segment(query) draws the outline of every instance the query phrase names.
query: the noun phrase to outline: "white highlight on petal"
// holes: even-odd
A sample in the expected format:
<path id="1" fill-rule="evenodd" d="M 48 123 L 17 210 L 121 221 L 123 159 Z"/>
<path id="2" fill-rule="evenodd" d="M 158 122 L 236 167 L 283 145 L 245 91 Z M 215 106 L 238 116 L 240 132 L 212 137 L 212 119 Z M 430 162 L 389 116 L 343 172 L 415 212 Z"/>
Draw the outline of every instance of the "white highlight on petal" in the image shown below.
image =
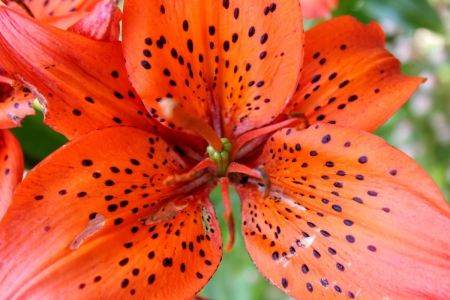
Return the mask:
<path id="1" fill-rule="evenodd" d="M 72 242 L 69 246 L 69 249 L 74 250 L 80 247 L 80 246 L 85 239 L 93 235 L 101 229 L 104 225 L 106 220 L 104 216 L 99 214 L 97 214 L 94 219 L 90 220 L 87 226 Z"/>
<path id="2" fill-rule="evenodd" d="M 282 192 L 277 193 L 277 196 L 273 195 L 275 193 L 272 190 L 270 198 L 271 200 L 283 202 L 289 205 L 302 211 L 306 211 L 307 209 L 301 205 L 297 203 L 292 199 L 288 197 L 281 193 Z M 261 190 L 262 188 L 258 186 Z"/>
<path id="3" fill-rule="evenodd" d="M 306 247 L 307 248 L 311 246 L 314 241 L 315 237 L 315 235 L 311 236 L 313 237 L 306 237 L 300 240 L 300 243 Z"/>
<path id="4" fill-rule="evenodd" d="M 183 199 L 180 201 L 173 201 L 169 202 L 158 210 L 155 214 L 138 219 L 138 220 L 146 225 L 150 225 L 156 223 L 157 223 L 171 219 L 172 217 L 180 211 L 184 209 L 193 198 L 193 196 L 189 196 L 185 198 L 187 199 Z"/>
<path id="5" fill-rule="evenodd" d="M 24 80 L 22 76 L 21 75 L 16 73 L 15 75 L 14 73 L 14 77 L 18 78 L 22 84 L 26 87 L 35 95 L 42 107 L 42 110 L 45 116 L 46 111 L 46 107 L 47 101 L 45 97 L 41 94 L 38 91 L 36 87 Z"/>

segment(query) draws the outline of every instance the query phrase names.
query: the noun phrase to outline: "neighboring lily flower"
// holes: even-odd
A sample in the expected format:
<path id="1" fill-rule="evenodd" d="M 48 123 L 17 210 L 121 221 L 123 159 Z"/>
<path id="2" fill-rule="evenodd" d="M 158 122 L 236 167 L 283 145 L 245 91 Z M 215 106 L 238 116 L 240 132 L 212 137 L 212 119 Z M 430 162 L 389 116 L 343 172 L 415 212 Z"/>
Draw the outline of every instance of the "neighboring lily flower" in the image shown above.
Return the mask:
<path id="1" fill-rule="evenodd" d="M 37 19 L 43 22 L 62 29 L 66 29 L 88 14 L 102 0 L 72 0 L 74 1 L 60 0 L 0 0 L 2 2 L 11 7 L 28 14 Z"/>
<path id="2" fill-rule="evenodd" d="M 0 64 L 0 219 L 2 218 L 11 202 L 13 193 L 17 184 L 21 181 L 24 169 L 24 164 L 23 157 L 20 145 L 15 137 L 7 128 L 18 126 L 22 118 L 27 115 L 34 113 L 34 111 L 28 103 L 28 99 L 34 98 L 34 95 L 29 91 L 22 91 L 18 89 L 14 96 L 14 88 L 10 85 L 14 82 Z M 16 101 L 17 97 L 27 104 L 20 106 L 21 103 Z"/>
<path id="3" fill-rule="evenodd" d="M 206 5 L 200 1 L 163 1 L 159 4 L 134 0 L 124 2 L 123 42 L 98 42 L 42 24 L 5 8 L 0 8 L 0 39 L 1 63 L 46 106 L 46 122 L 72 140 L 41 163 L 19 184 L 14 201 L 0 224 L 1 289 L 4 297 L 123 298 L 131 295 L 156 299 L 190 299 L 209 281 L 221 261 L 222 239 L 209 192 L 220 183 L 231 237 L 226 247 L 231 248 L 234 232 L 228 188 L 231 183 L 242 200 L 242 223 L 246 246 L 255 265 L 270 282 L 295 298 L 351 297 L 445 299 L 449 292 L 449 234 L 438 230 L 450 226 L 450 209 L 435 184 L 415 162 L 368 132 L 378 127 L 407 100 L 423 79 L 402 76 L 399 62 L 384 49 L 384 36 L 378 24 L 363 25 L 349 16 L 322 23 L 304 34 L 298 1 L 224 1 Z M 30 48 L 20 47 L 25 39 Z"/>
<path id="4" fill-rule="evenodd" d="M 313 19 L 330 17 L 330 11 L 338 6 L 338 0 L 300 0 L 300 1 L 302 8 L 302 12 L 304 17 L 309 19 Z"/>
<path id="5" fill-rule="evenodd" d="M 97 0 L 69 1 L 51 1 L 47 0 L 43 1 L 28 1 L 26 3 L 19 1 L 26 8 L 20 7 L 16 2 L 1 0 L 0 7 L 3 1 L 21 11 L 28 12 L 36 18 L 49 24 L 83 35 L 96 40 L 118 40 L 119 32 L 119 22 L 121 18 L 121 13 L 117 6 L 117 2 L 107 0 L 101 1 Z M 36 97 L 26 88 L 22 86 L 10 75 L 6 72 L 0 64 L 0 128 L 8 128 L 20 126 L 21 120 L 27 115 L 35 114 L 29 102 Z"/>
<path id="6" fill-rule="evenodd" d="M 8 131 L 3 129 L 20 126 L 20 123 L 25 116 L 34 114 L 34 110 L 31 105 L 30 101 L 36 98 L 28 88 L 24 87 L 16 81 L 0 65 L 0 141 L 2 157 L 7 155 L 8 159 L 0 160 L 0 220 L 10 204 L 15 187 L 21 180 L 24 168 L 23 158 L 20 145 L 12 134 Z M 72 13 L 73 9 L 64 8 L 70 1 L 56 1 L 49 5 L 49 1 L 31 1 L 25 8 L 36 17 L 52 24 L 66 27 L 70 25 L 68 30 L 90 38 L 96 40 L 118 40 L 119 32 L 119 22 L 121 18 L 121 13 L 117 6 L 115 1 L 103 1 L 97 4 L 90 13 L 84 9 L 100 1 L 78 1 L 78 3 L 70 2 L 75 7 L 80 6 L 85 8 L 79 10 L 78 13 Z M 42 7 L 51 8 L 53 17 L 47 19 L 48 10 L 40 8 Z M 15 2 L 7 2 L 15 4 Z"/>
<path id="7" fill-rule="evenodd" d="M 21 148 L 19 143 L 12 133 L 8 130 L 0 130 L 0 219 L 2 218 L 11 202 L 13 193 L 17 185 L 22 179 L 24 164 Z"/>
<path id="8" fill-rule="evenodd" d="M 15 102 L 16 97 L 20 97 L 25 98 L 29 97 L 30 99 L 34 97 L 30 92 L 17 91 L 16 96 L 11 85 L 14 81 L 8 75 L 6 71 L 0 66 L 0 220 L 11 202 L 12 196 L 15 188 L 22 178 L 24 167 L 23 157 L 20 145 L 14 136 L 7 128 L 18 126 L 19 120 L 25 116 L 34 112 L 30 106 L 20 107 L 20 103 Z"/>

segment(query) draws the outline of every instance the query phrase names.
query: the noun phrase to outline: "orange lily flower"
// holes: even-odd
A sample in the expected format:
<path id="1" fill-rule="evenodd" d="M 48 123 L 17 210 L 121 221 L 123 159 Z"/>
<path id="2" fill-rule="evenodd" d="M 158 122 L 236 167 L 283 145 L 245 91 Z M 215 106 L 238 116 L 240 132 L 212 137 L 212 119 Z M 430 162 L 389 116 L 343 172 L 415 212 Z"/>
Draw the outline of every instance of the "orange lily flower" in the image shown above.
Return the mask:
<path id="1" fill-rule="evenodd" d="M 122 42 L 99 42 L 53 28 L 0 6 L 0 39 L 1 63 L 35 94 L 46 107 L 46 122 L 72 140 L 33 169 L 19 186 L 12 205 L 0 224 L 1 289 L 6 298 L 46 297 L 67 298 L 123 298 L 131 295 L 156 299 L 190 299 L 208 282 L 222 259 L 222 238 L 209 193 L 218 183 L 221 187 L 231 238 L 225 248 L 231 248 L 234 231 L 227 186 L 232 185 L 241 197 L 243 233 L 249 254 L 261 273 L 273 284 L 295 298 L 355 297 L 378 298 L 422 298 L 445 299 L 449 292 L 449 234 L 438 230 L 450 226 L 450 209 L 435 184 L 413 160 L 368 132 L 376 128 L 407 100 L 423 79 L 401 75 L 399 62 L 384 49 L 384 35 L 378 24 L 363 25 L 351 17 L 336 18 L 304 33 L 298 1 L 223 1 L 205 4 L 201 1 L 172 1 L 148 2 L 125 0 Z M 21 46 L 23 40 L 32 41 L 26 52 Z"/>
<path id="2" fill-rule="evenodd" d="M 35 97 L 29 90 L 19 84 L 0 65 L 0 145 L 1 157 L 5 157 L 0 163 L 0 220 L 10 204 L 15 187 L 21 181 L 24 168 L 23 157 L 20 145 L 14 136 L 5 128 L 17 127 L 25 116 L 35 114 L 30 102 Z M 96 40 L 118 40 L 119 32 L 119 22 L 121 18 L 121 13 L 114 1 L 102 1 L 91 10 L 90 6 L 100 1 L 90 1 L 66 2 L 60 1 L 48 2 L 30 1 L 26 7 L 36 18 L 48 23 Z M 15 2 L 6 2 L 20 9 Z M 71 8 L 67 7 L 70 2 Z M 85 9 L 90 9 L 90 13 Z"/>
<path id="3" fill-rule="evenodd" d="M 2 218 L 11 202 L 13 193 L 15 188 L 22 178 L 24 167 L 23 157 L 20 145 L 15 137 L 7 128 L 18 126 L 23 116 L 33 113 L 33 109 L 27 105 L 21 107 L 19 102 L 16 102 L 16 97 L 29 98 L 35 97 L 30 92 L 26 93 L 20 90 L 14 95 L 14 91 L 10 84 L 13 82 L 9 77 L 6 71 L 0 66 L 0 219 Z"/>

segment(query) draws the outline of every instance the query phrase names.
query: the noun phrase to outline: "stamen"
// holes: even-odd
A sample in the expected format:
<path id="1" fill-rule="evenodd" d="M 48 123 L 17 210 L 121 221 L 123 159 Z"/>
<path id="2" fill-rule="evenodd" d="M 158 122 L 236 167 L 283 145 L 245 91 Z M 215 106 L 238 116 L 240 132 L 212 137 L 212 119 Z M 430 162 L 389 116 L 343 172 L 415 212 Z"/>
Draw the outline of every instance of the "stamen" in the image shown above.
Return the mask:
<path id="1" fill-rule="evenodd" d="M 258 167 L 257 169 L 253 169 L 241 164 L 233 162 L 228 168 L 228 172 L 226 173 L 239 173 L 243 174 L 259 179 L 263 182 L 264 187 L 263 200 L 267 198 L 269 196 L 271 183 L 270 184 L 270 179 L 266 171 L 263 166 Z"/>
<path id="2" fill-rule="evenodd" d="M 289 118 L 295 118 L 300 120 L 301 122 L 298 124 L 297 125 L 296 129 L 299 130 L 303 130 L 308 128 L 309 126 L 309 121 L 305 114 L 297 111 L 291 111 L 289 114 Z"/>
<path id="3" fill-rule="evenodd" d="M 8 0 L 8 2 L 13 2 L 20 6 L 21 8 L 25 10 L 25 11 L 30 17 L 35 18 L 33 14 L 27 5 L 21 0 Z"/>
<path id="4" fill-rule="evenodd" d="M 294 118 L 287 119 L 283 121 L 270 125 L 261 128 L 245 133 L 240 136 L 234 141 L 231 153 L 231 161 L 234 161 L 237 153 L 246 143 L 262 135 L 273 132 L 288 126 L 291 126 L 297 123 L 303 123 L 305 122 L 303 118 L 296 118 L 301 115 L 294 115 Z"/>
<path id="5" fill-rule="evenodd" d="M 27 93 L 31 93 L 30 89 L 29 89 L 17 81 L 13 81 L 11 82 L 11 86 L 15 91 L 19 91 L 17 90 Z"/>
<path id="6" fill-rule="evenodd" d="M 199 118 L 196 117 L 189 114 L 183 109 L 181 104 L 177 101 L 173 99 L 169 98 L 163 98 L 159 103 L 160 108 L 163 110 L 164 117 L 178 127 L 179 127 L 191 130 L 201 136 L 218 152 L 222 151 L 222 147 L 223 145 L 221 140 L 214 130 L 209 126 L 209 124 Z"/>
<path id="7" fill-rule="evenodd" d="M 1 76 L 0 74 L 0 83 L 5 83 L 11 85 L 12 85 L 13 81 L 13 80 L 5 76 Z"/>
<path id="8" fill-rule="evenodd" d="M 203 175 L 205 169 L 211 167 L 216 168 L 216 164 L 208 158 L 206 158 L 199 163 L 190 170 L 189 172 L 181 174 L 177 174 L 169 176 L 163 182 L 165 186 L 168 186 L 177 183 L 179 183 L 187 181 L 191 181 Z"/>
<path id="9" fill-rule="evenodd" d="M 224 201 L 224 206 L 225 210 L 224 215 L 228 230 L 229 234 L 229 238 L 228 242 L 225 247 L 225 251 L 229 251 L 231 250 L 234 243 L 235 237 L 235 226 L 233 217 L 229 193 L 229 181 L 227 177 L 223 177 L 219 179 L 219 183 L 221 188 L 223 203 Z"/>
<path id="10" fill-rule="evenodd" d="M 163 201 L 177 196 L 180 195 L 187 194 L 194 190 L 195 189 L 208 182 L 213 178 L 213 175 L 209 173 L 205 173 L 199 177 L 171 191 L 165 192 L 164 197 L 160 198 L 159 201 Z"/>

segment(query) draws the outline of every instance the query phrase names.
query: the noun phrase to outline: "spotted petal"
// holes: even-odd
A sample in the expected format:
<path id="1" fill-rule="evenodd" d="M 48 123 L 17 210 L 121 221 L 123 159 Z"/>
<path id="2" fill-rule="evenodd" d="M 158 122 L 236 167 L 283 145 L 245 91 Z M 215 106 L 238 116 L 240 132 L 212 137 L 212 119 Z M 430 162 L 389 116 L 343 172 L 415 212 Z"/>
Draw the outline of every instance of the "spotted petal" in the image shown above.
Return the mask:
<path id="1" fill-rule="evenodd" d="M 406 102 L 424 79 L 402 75 L 400 62 L 385 49 L 385 36 L 380 26 L 375 21 L 366 26 L 350 16 L 346 16 L 326 21 L 306 32 L 305 53 L 305 61 L 298 89 L 285 112 L 287 113 L 293 110 L 304 113 L 312 124 L 318 121 L 348 126 L 369 131 L 373 131 L 383 123 Z"/>
<path id="2" fill-rule="evenodd" d="M 128 81 L 122 55 L 121 44 L 117 42 L 99 42 L 43 24 L 15 12 L 5 7 L 0 7 L 0 52 L 3 54 L 0 61 L 6 70 L 35 94 L 47 112 L 45 122 L 56 130 L 71 139 L 95 129 L 120 125 L 129 125 L 151 130 L 151 124 L 140 101 Z"/>
<path id="3" fill-rule="evenodd" d="M 235 2 L 226 0 L 222 1 L 204 1 L 200 0 L 180 1 L 125 1 L 123 34 L 124 50 L 131 81 L 154 117 L 167 124 L 158 106 L 158 99 L 165 97 L 173 97 L 182 103 L 186 111 L 210 123 L 222 137 L 231 138 L 270 122 L 284 109 L 287 99 L 294 91 L 302 62 L 303 28 L 298 0 L 268 1 L 255 0 Z"/>
<path id="4" fill-rule="evenodd" d="M 7 130 L 0 130 L 0 221 L 11 203 L 12 196 L 16 186 L 21 181 L 23 173 L 24 165 L 22 153 L 19 142 L 17 140 L 11 132 Z"/>
<path id="5" fill-rule="evenodd" d="M 187 196 L 177 193 L 177 188 L 164 186 L 163 181 L 166 176 L 180 173 L 188 167 L 167 143 L 156 136 L 135 128 L 115 127 L 92 132 L 72 141 L 49 157 L 29 173 L 18 189 L 12 205 L 2 221 L 0 228 L 0 253 L 2 269 L 0 276 L 0 288 L 4 298 L 95 298 L 124 299 L 132 295 L 139 298 L 166 299 L 190 299 L 208 282 L 221 260 L 221 237 L 214 210 L 208 198 L 211 188 L 203 186 L 192 190 Z M 148 225 L 141 223 L 140 218 L 145 218 Z"/>
<path id="6" fill-rule="evenodd" d="M 25 0 L 24 3 L 36 18 L 46 23 L 59 28 L 65 29 L 76 22 L 83 17 L 94 8 L 94 6 L 101 0 L 75 0 L 71 1 L 51 0 Z M 24 12 L 24 9 L 20 7 L 13 1 L 9 1 L 1 0 L 0 2 L 6 2 L 7 5 L 20 11 Z"/>
<path id="7" fill-rule="evenodd" d="M 450 223 L 450 208 L 433 182 L 425 172 L 407 156 L 388 145 L 381 139 L 363 131 L 333 125 L 321 124 L 299 132 L 285 129 L 275 134 L 265 146 L 259 159 L 254 162 L 254 167 L 262 164 L 270 178 L 272 190 L 269 198 L 262 200 L 262 192 L 255 187 L 242 185 L 237 187 L 242 201 L 243 232 L 249 253 L 258 268 L 272 283 L 292 296 L 301 299 L 319 299 L 343 296 L 373 299 L 413 299 L 418 298 L 446 299 L 450 291 L 450 279 L 447 274 L 450 267 L 450 235 L 448 230 Z"/>
<path id="8" fill-rule="evenodd" d="M 24 92 L 19 90 L 15 92 L 11 85 L 13 82 L 8 73 L 0 66 L 0 129 L 5 128 L 10 128 L 19 126 L 22 119 L 27 115 L 34 114 L 34 111 L 29 101 L 35 98 L 33 94 L 29 92 Z"/>

